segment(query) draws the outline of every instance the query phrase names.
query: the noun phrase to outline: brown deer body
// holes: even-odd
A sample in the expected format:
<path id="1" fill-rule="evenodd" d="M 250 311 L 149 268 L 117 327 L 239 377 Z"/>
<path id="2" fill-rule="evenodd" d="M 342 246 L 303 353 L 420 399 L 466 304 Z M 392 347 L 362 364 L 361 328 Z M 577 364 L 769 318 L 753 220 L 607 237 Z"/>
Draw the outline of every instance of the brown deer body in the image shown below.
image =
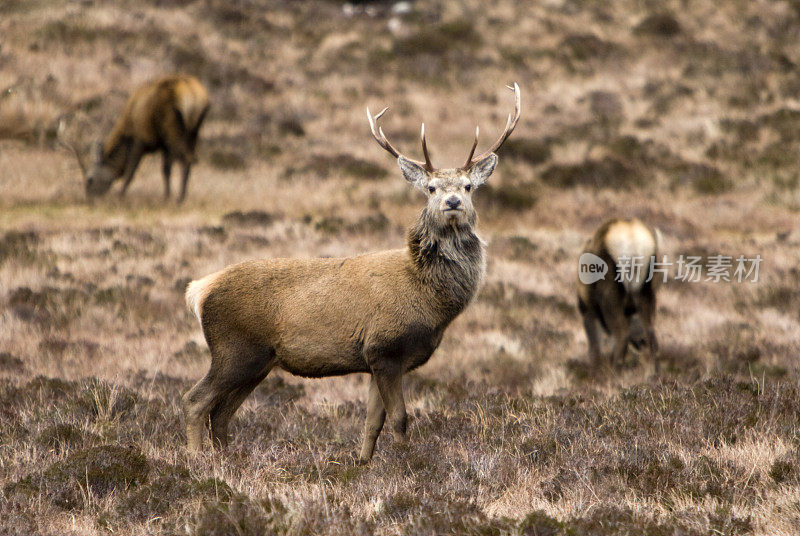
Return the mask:
<path id="1" fill-rule="evenodd" d="M 102 143 L 96 144 L 91 165 L 87 171 L 77 151 L 70 146 L 77 156 L 85 177 L 87 195 L 91 197 L 102 195 L 108 191 L 116 180 L 123 178 L 121 196 L 125 194 L 144 154 L 160 151 L 162 155 L 162 168 L 165 198 L 170 197 L 170 176 L 173 162 L 178 161 L 182 167 L 182 179 L 179 201 L 184 201 L 191 165 L 196 161 L 195 148 L 199 131 L 209 107 L 208 92 L 195 77 L 180 75 L 162 78 L 146 83 L 135 90 L 126 103 L 122 113 L 111 132 Z"/>
<path id="2" fill-rule="evenodd" d="M 655 371 L 658 371 L 658 346 L 654 326 L 656 310 L 656 293 L 661 279 L 653 273 L 651 259 L 656 259 L 659 253 L 659 234 L 637 219 L 612 219 L 601 225 L 584 247 L 583 255 L 590 254 L 600 259 L 608 269 L 604 277 L 594 282 L 586 283 L 579 273 L 578 290 L 578 301 L 588 341 L 590 362 L 597 367 L 602 364 L 598 326 L 613 338 L 613 345 L 609 360 L 612 365 L 622 365 L 629 345 L 645 350 L 654 360 Z M 579 270 L 586 265 L 582 254 Z"/>
<path id="3" fill-rule="evenodd" d="M 428 196 L 428 203 L 407 233 L 407 248 L 338 259 L 278 259 L 243 262 L 189 284 L 186 301 L 199 319 L 212 355 L 209 373 L 183 397 L 188 445 L 193 451 L 201 447 L 205 426 L 210 421 L 211 438 L 224 447 L 228 441 L 228 422 L 241 403 L 275 366 L 301 376 L 320 377 L 358 372 L 371 374 L 365 430 L 360 456 L 363 462 L 370 459 L 385 419 L 400 438 L 406 437 L 406 412 L 402 389 L 403 374 L 425 363 L 437 347 L 447 326 L 463 311 L 477 291 L 485 269 L 484 245 L 474 232 L 476 217 L 470 194 L 491 175 L 498 160 L 494 152 L 511 133 L 520 115 L 519 89 L 515 86 L 516 116 L 510 116 L 504 133 L 490 150 L 457 169 L 435 170 L 429 160 L 423 132 L 424 164 L 399 155 L 375 124 L 377 118 L 368 115 L 375 139 L 396 158 L 405 178 Z"/>

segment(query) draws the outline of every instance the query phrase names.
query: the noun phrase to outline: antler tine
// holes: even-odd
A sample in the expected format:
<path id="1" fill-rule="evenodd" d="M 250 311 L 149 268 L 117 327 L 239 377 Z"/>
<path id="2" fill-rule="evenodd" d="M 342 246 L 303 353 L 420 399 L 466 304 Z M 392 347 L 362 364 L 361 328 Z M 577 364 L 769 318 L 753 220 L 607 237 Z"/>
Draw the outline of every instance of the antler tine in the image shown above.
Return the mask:
<path id="1" fill-rule="evenodd" d="M 479 137 L 479 126 L 476 125 L 475 136 L 473 144 L 464 166 L 465 168 L 469 167 L 472 161 L 473 156 L 477 146 Z"/>
<path id="2" fill-rule="evenodd" d="M 513 90 L 515 95 L 515 108 L 513 113 L 509 114 L 504 131 L 490 149 L 476 157 L 471 157 L 474 152 L 474 147 L 471 153 L 470 159 L 464 167 L 467 169 L 479 161 L 487 157 L 492 153 L 496 152 L 508 138 L 515 128 L 519 120 L 521 113 L 521 94 L 518 84 L 514 82 L 513 87 L 507 86 L 508 88 Z"/>
<path id="3" fill-rule="evenodd" d="M 399 157 L 399 153 L 388 141 L 380 128 L 376 124 L 377 120 L 388 110 L 388 107 L 385 108 L 374 117 L 371 115 L 368 106 L 366 110 L 371 132 L 378 144 L 395 157 Z"/>
<path id="4" fill-rule="evenodd" d="M 425 160 L 425 167 L 429 172 L 434 170 L 429 154 L 426 141 L 425 130 L 425 126 L 422 122 L 421 131 L 421 140 L 422 148 Z"/>
<path id="5" fill-rule="evenodd" d="M 68 142 L 63 138 L 63 134 L 65 129 L 65 124 L 63 119 L 61 119 L 57 130 L 57 134 L 56 138 L 59 144 L 71 151 L 74 155 L 77 161 L 83 175 L 85 177 L 87 172 L 85 164 L 82 157 L 77 149 L 72 143 Z"/>
<path id="6" fill-rule="evenodd" d="M 433 171 L 426 145 L 424 133 L 424 126 L 423 124 L 422 139 L 423 150 L 425 154 L 426 162 L 424 163 L 417 160 L 411 159 L 402 154 L 393 147 L 386 137 L 381 127 L 377 126 L 377 121 L 389 108 L 387 107 L 373 117 L 367 106 L 366 112 L 370 126 L 371 132 L 378 144 L 393 156 L 397 158 L 403 157 L 405 159 L 427 169 L 429 171 Z"/>

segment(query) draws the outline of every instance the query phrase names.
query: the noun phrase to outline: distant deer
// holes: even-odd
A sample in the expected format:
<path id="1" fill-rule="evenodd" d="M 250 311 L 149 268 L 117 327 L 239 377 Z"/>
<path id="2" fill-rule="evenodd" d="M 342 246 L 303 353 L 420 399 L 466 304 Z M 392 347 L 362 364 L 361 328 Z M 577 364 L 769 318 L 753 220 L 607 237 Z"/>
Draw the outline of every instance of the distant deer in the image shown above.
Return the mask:
<path id="1" fill-rule="evenodd" d="M 125 194 L 143 155 L 158 151 L 162 153 L 162 167 L 165 199 L 170 197 L 170 179 L 172 164 L 176 159 L 182 165 L 182 180 L 179 202 L 184 201 L 191 165 L 196 162 L 195 147 L 199 131 L 209 107 L 208 92 L 195 77 L 179 75 L 165 77 L 146 83 L 135 90 L 128 100 L 121 115 L 105 141 L 94 146 L 92 163 L 88 170 L 78 150 L 71 144 L 61 139 L 62 143 L 74 153 L 84 176 L 87 196 L 94 197 L 106 193 L 117 179 L 123 178 L 121 196 Z"/>
<path id="2" fill-rule="evenodd" d="M 656 294 L 660 281 L 653 273 L 651 259 L 655 259 L 659 253 L 659 233 L 637 219 L 611 219 L 599 227 L 584 248 L 579 267 L 578 301 L 588 341 L 590 361 L 596 366 L 602 364 L 598 326 L 611 335 L 614 342 L 609 360 L 612 365 L 623 363 L 629 344 L 638 349 L 645 349 L 653 359 L 656 373 L 659 367 L 657 351 L 658 347 L 654 326 L 656 310 Z M 593 260 L 600 266 L 594 270 L 589 269 Z M 608 270 L 601 279 L 601 267 Z M 590 271 L 598 275 L 591 278 Z"/>
<path id="3" fill-rule="evenodd" d="M 466 163 L 461 168 L 436 170 L 430 162 L 423 123 L 421 139 L 425 162 L 413 160 L 397 152 L 376 123 L 386 110 L 373 117 L 367 109 L 371 131 L 378 144 L 395 157 L 405 179 L 429 198 L 415 223 L 408 230 L 406 248 L 345 258 L 256 260 L 234 265 L 188 284 L 186 302 L 200 322 L 212 355 L 209 373 L 183 396 L 189 450 L 201 448 L 205 425 L 210 422 L 210 436 L 220 447 L 228 444 L 228 422 L 245 399 L 275 366 L 304 377 L 321 377 L 361 372 L 371 374 L 366 420 L 360 460 L 370 460 L 387 415 L 390 427 L 401 440 L 405 438 L 407 418 L 402 387 L 404 373 L 425 364 L 441 341 L 446 328 L 472 300 L 485 272 L 484 244 L 475 233 L 476 214 L 471 198 L 473 191 L 488 179 L 499 160 L 495 153 L 514 130 L 521 112 L 519 87 L 514 84 L 515 112 L 509 115 L 504 132 L 488 151 L 475 158 L 478 132 Z"/>

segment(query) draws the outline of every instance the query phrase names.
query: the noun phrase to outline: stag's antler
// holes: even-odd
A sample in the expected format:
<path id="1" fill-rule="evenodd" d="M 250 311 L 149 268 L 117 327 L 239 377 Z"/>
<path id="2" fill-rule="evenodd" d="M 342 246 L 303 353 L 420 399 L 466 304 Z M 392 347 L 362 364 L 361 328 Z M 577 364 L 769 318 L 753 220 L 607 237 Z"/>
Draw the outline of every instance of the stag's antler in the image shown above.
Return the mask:
<path id="1" fill-rule="evenodd" d="M 380 146 L 397 158 L 402 157 L 422 167 L 431 173 L 435 169 L 431 162 L 427 146 L 425 132 L 424 122 L 421 127 L 421 141 L 425 162 L 418 161 L 407 157 L 398 152 L 390 143 L 383 132 L 381 127 L 377 127 L 377 121 L 389 109 L 387 107 L 373 117 L 367 107 L 367 115 L 371 130 L 373 136 Z"/>
<path id="2" fill-rule="evenodd" d="M 514 91 L 515 97 L 515 108 L 513 113 L 509 114 L 505 128 L 503 132 L 498 139 L 489 150 L 476 157 L 474 155 L 478 143 L 479 129 L 476 125 L 475 138 L 473 144 L 463 169 L 470 169 L 476 163 L 482 160 L 498 150 L 511 134 L 515 128 L 519 120 L 521 113 L 521 96 L 518 84 L 516 83 L 512 86 L 506 86 L 510 89 Z"/>
<path id="3" fill-rule="evenodd" d="M 57 133 L 57 139 L 58 143 L 72 152 L 76 158 L 83 175 L 85 177 L 87 172 L 86 167 L 84 161 L 76 147 L 71 143 L 65 140 L 63 136 L 65 128 L 65 123 L 62 118 L 59 122 Z"/>

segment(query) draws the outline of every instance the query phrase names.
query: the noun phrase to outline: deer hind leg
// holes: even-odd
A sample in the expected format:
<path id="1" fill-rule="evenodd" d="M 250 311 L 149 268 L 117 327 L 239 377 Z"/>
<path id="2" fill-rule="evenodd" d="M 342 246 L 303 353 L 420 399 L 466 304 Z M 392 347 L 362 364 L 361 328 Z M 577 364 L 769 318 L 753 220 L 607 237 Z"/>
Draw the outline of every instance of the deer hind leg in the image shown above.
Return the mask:
<path id="1" fill-rule="evenodd" d="M 642 315 L 647 335 L 647 354 L 653 361 L 654 367 L 654 371 L 657 375 L 660 369 L 659 356 L 659 349 L 658 342 L 654 327 L 657 303 L 653 281 L 649 281 L 644 285 L 642 295 Z"/>
<path id="2" fill-rule="evenodd" d="M 164 184 L 164 196 L 165 200 L 170 198 L 170 186 L 171 170 L 173 162 L 171 155 L 166 151 L 163 153 L 162 166 L 162 172 Z"/>
<path id="3" fill-rule="evenodd" d="M 212 361 L 208 374 L 183 396 L 188 449 L 194 450 L 201 448 L 206 425 L 210 422 L 211 428 L 210 435 L 217 445 L 226 446 L 228 437 L 228 425 L 233 414 L 257 385 L 266 377 L 273 365 L 275 355 L 247 345 L 241 341 L 234 341 L 229 351 L 225 344 L 217 344 L 211 349 Z"/>
<path id="4" fill-rule="evenodd" d="M 178 203 L 182 203 L 184 200 L 186 195 L 188 180 L 191 168 L 191 162 L 185 159 L 182 163 L 182 168 L 181 187 L 179 196 Z"/>
<path id="5" fill-rule="evenodd" d="M 598 327 L 598 320 L 596 312 L 587 305 L 581 300 L 579 300 L 579 309 L 582 316 L 588 344 L 588 351 L 590 362 L 593 367 L 598 367 L 602 364 L 602 360 Z"/>
<path id="6" fill-rule="evenodd" d="M 211 372 L 210 372 L 183 396 L 183 404 L 188 450 L 197 452 L 202 446 L 204 431 L 210 413 L 216 402 L 218 396 Z"/>
<path id="7" fill-rule="evenodd" d="M 229 440 L 229 435 L 228 430 L 230 421 L 232 417 L 245 400 L 260 383 L 264 380 L 271 370 L 273 365 L 270 363 L 264 367 L 264 369 L 249 380 L 243 380 L 241 384 L 230 391 L 225 397 L 218 401 L 210 413 L 210 434 L 213 443 L 222 448 L 227 447 Z"/>
<path id="8" fill-rule="evenodd" d="M 373 375 L 370 382 L 369 392 L 364 430 L 364 436 L 360 456 L 360 463 L 367 463 L 373 456 L 375 445 L 383 427 L 386 417 L 386 413 L 375 376 Z"/>

